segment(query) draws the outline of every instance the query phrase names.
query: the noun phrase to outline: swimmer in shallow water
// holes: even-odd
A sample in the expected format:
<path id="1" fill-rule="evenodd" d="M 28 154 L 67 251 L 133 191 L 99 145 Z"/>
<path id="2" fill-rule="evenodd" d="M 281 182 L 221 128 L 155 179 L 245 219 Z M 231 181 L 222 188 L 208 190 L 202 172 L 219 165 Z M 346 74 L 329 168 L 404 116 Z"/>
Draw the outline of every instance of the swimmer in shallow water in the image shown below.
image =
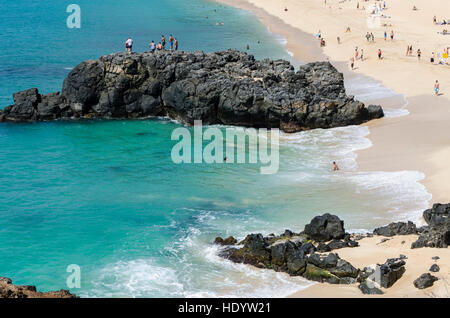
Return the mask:
<path id="1" fill-rule="evenodd" d="M 335 161 L 333 161 L 333 171 L 339 171 L 339 168 Z"/>

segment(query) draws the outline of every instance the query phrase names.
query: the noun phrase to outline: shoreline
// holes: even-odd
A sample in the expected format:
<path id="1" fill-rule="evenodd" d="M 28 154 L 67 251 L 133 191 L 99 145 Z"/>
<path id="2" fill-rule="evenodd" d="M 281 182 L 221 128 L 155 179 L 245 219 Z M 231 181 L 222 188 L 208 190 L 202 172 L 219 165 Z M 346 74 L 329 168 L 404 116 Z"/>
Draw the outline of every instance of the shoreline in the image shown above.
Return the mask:
<path id="1" fill-rule="evenodd" d="M 352 44 L 348 48 L 349 55 L 342 52 L 341 47 L 330 40 L 324 49 L 320 48 L 314 36 L 313 26 L 306 27 L 313 13 L 319 11 L 319 16 L 312 25 L 331 19 L 330 33 L 337 32 L 335 24 L 344 24 L 331 17 L 336 11 L 324 12 L 322 3 L 308 3 L 304 0 L 297 1 L 287 0 L 282 3 L 276 3 L 266 0 L 217 0 L 221 3 L 252 12 L 269 28 L 270 32 L 283 36 L 287 40 L 286 49 L 294 54 L 294 58 L 304 62 L 329 60 L 346 78 L 351 74 L 359 74 L 379 82 L 385 87 L 404 96 L 407 104 L 404 108 L 410 113 L 406 116 L 387 117 L 362 124 L 370 129 L 369 139 L 372 143 L 372 147 L 356 151 L 357 155 L 358 170 L 363 172 L 376 171 L 392 172 L 397 171 L 418 171 L 425 174 L 425 178 L 420 181 L 432 196 L 428 206 L 438 202 L 444 203 L 449 200 L 450 186 L 450 168 L 444 160 L 450 156 L 450 127 L 444 125 L 450 120 L 450 100 L 447 95 L 437 97 L 432 94 L 432 89 L 425 89 L 421 83 L 408 80 L 416 74 L 422 77 L 421 66 L 427 71 L 427 78 L 439 77 L 441 83 L 450 88 L 450 77 L 445 78 L 445 73 L 450 71 L 448 65 L 426 65 L 427 54 L 421 64 L 412 64 L 411 59 L 394 63 L 390 57 L 388 69 L 393 64 L 401 69 L 407 65 L 414 68 L 411 72 L 397 73 L 393 76 L 384 76 L 389 73 L 384 68 L 379 70 L 373 66 L 377 61 L 366 57 L 366 61 L 357 63 L 357 68 L 353 71 L 346 67 L 348 60 L 342 56 L 351 56 L 353 46 L 364 46 L 364 34 L 366 22 L 363 9 L 357 12 L 361 17 L 357 21 L 361 36 L 358 40 L 351 39 Z M 284 7 L 295 8 L 295 12 L 307 12 L 309 19 L 295 19 L 295 13 L 285 12 Z M 353 17 L 356 10 L 351 3 L 340 3 L 345 14 Z M 421 9 L 426 7 L 424 0 L 418 0 L 417 3 Z M 334 6 L 339 0 L 327 0 Z M 431 87 L 434 81 L 429 79 Z M 421 120 L 426 119 L 426 126 Z"/>
<path id="2" fill-rule="evenodd" d="M 450 158 L 450 129 L 446 124 L 450 119 L 450 101 L 446 95 L 437 97 L 432 94 L 428 94 L 421 83 L 408 81 L 421 66 L 425 69 L 436 68 L 438 74 L 433 73 L 426 76 L 428 80 L 449 71 L 448 65 L 432 65 L 413 65 L 414 70 L 410 72 L 396 73 L 393 77 L 389 71 L 382 72 L 373 69 L 375 61 L 367 57 L 372 67 L 361 66 L 367 62 L 360 62 L 361 68 L 351 71 L 337 44 L 324 49 L 320 48 L 314 36 L 312 26 L 308 29 L 305 25 L 309 21 L 294 20 L 295 14 L 291 14 L 291 10 L 284 12 L 284 7 L 296 8 L 295 12 L 320 10 L 323 4 L 306 4 L 305 0 L 295 1 L 289 0 L 276 4 L 267 0 L 219 0 L 217 1 L 234 7 L 252 12 L 268 27 L 271 32 L 287 38 L 286 49 L 293 54 L 293 58 L 305 62 L 328 60 L 346 77 L 360 75 L 379 82 L 386 88 L 403 97 L 405 104 L 397 109 L 408 111 L 406 115 L 386 117 L 362 125 L 369 128 L 370 133 L 367 137 L 372 143 L 372 147 L 356 150 L 358 171 L 364 172 L 377 171 L 389 172 L 400 171 L 417 171 L 424 174 L 425 178 L 419 181 L 433 197 L 428 201 L 429 207 L 434 203 L 449 201 L 450 185 L 450 169 L 446 164 L 446 158 Z M 388 290 L 382 297 L 432 297 L 446 293 L 443 288 L 426 291 L 418 291 L 410 284 L 419 271 L 426 272 L 431 262 L 431 254 L 442 255 L 444 251 L 428 247 L 421 253 L 410 249 L 401 243 L 402 239 L 397 237 L 384 247 L 378 246 L 379 238 L 367 238 L 360 241 L 364 247 L 356 252 L 351 249 L 342 249 L 342 256 L 362 267 L 375 262 L 381 263 L 389 257 L 398 257 L 398 252 L 412 258 L 409 265 L 413 270 L 397 286 Z M 288 297 L 364 297 L 356 286 L 344 286 L 325 284 L 315 284 Z M 365 19 L 361 18 L 358 22 L 361 35 L 359 41 L 354 39 L 348 48 L 351 55 L 353 46 L 364 46 Z M 336 32 L 336 24 L 344 24 L 332 19 L 326 12 L 319 18 L 319 24 L 328 18 L 332 20 L 330 28 L 331 32 Z M 399 62 L 401 68 L 411 64 L 411 60 Z M 439 77 L 441 83 L 450 83 L 448 78 Z M 449 275 L 443 275 L 443 281 L 447 280 Z M 338 0 L 328 0 L 334 5 Z M 448 260 L 449 254 L 445 252 L 444 257 Z M 418 4 L 422 7 L 424 2 L 419 0 Z M 349 3 L 339 4 L 348 7 Z M 350 12 L 351 8 L 345 8 Z"/>

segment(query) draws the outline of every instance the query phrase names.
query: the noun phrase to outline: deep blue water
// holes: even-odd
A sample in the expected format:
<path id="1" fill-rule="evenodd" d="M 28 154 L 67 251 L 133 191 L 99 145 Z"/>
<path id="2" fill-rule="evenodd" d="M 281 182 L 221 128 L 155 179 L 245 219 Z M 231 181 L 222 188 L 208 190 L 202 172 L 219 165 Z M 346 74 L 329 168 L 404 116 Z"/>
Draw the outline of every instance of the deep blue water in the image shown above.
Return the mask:
<path id="1" fill-rule="evenodd" d="M 71 290 L 82 296 L 125 296 L 130 297 L 185 296 L 283 296 L 302 288 L 309 283 L 278 273 L 258 270 L 220 260 L 212 243 L 216 235 L 241 237 L 250 232 L 280 232 L 287 228 L 300 232 L 306 222 L 319 213 L 333 212 L 345 219 L 347 229 L 369 229 L 420 210 L 428 198 L 422 186 L 416 182 L 422 175 L 410 172 L 356 172 L 354 150 L 369 146 L 366 127 L 351 127 L 283 135 L 280 141 L 280 171 L 273 175 L 260 175 L 259 165 L 173 164 L 170 155 L 173 144 L 171 133 L 179 124 L 165 120 L 62 122 L 24 124 L 0 124 L 0 276 L 10 277 L 17 284 L 33 284 L 43 290 L 66 288 L 66 267 L 70 264 L 80 265 L 82 274 L 81 289 Z M 251 53 L 258 57 L 289 58 L 280 41 L 250 14 L 207 1 L 196 0 L 136 1 L 77 1 L 82 10 L 82 29 L 76 30 L 66 29 L 66 1 L 1 1 L 0 41 L 7 44 L 0 52 L 0 105 L 10 105 L 12 92 L 38 86 L 43 93 L 58 91 L 69 70 L 83 60 L 122 50 L 126 37 L 133 36 L 136 51 L 144 51 L 151 40 L 159 41 L 161 34 L 173 34 L 180 40 L 180 49 L 209 51 L 231 48 L 243 49 L 249 43 Z M 343 172 L 337 174 L 330 171 L 331 160 L 338 160 Z M 223 27 L 215 24 L 224 21 Z"/>

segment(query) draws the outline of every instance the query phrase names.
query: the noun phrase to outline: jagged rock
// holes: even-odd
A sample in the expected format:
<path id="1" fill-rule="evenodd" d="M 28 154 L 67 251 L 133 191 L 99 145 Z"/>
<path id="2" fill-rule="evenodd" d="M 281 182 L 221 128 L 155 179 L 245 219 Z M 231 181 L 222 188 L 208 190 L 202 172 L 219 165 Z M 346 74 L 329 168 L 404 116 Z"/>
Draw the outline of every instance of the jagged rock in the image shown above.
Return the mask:
<path id="1" fill-rule="evenodd" d="M 271 255 L 270 250 L 262 235 L 263 234 L 250 234 L 243 240 L 244 247 L 240 248 L 236 248 L 230 247 L 221 251 L 219 255 L 232 261 L 237 263 L 241 263 L 250 264 L 261 268 L 260 263 L 265 265 L 270 264 L 270 259 Z"/>
<path id="2" fill-rule="evenodd" d="M 302 235 L 287 230 L 282 234 L 276 237 L 274 234 L 264 237 L 260 234 L 250 234 L 235 247 L 231 246 L 226 247 L 219 252 L 219 256 L 226 258 L 234 262 L 249 264 L 257 267 L 270 269 L 285 272 L 291 275 L 300 276 L 317 281 L 325 281 L 335 284 L 353 284 L 358 276 L 359 270 L 354 267 L 348 262 L 340 258 L 337 254 L 331 253 L 325 255 L 316 253 L 315 243 Z M 347 236 L 342 242 L 346 244 L 351 244 L 350 236 Z M 221 238 L 216 238 L 217 243 L 222 244 L 224 240 Z"/>
<path id="3" fill-rule="evenodd" d="M 391 259 L 388 259 L 384 264 L 380 265 L 380 286 L 386 288 L 390 287 L 399 279 L 400 279 L 405 271 L 405 261 L 399 258 L 395 258 Z"/>
<path id="4" fill-rule="evenodd" d="M 365 294 L 371 295 L 378 294 L 383 294 L 382 290 L 378 288 L 376 284 L 373 282 L 369 280 L 366 280 L 364 281 L 358 285 L 358 287 L 364 295 Z"/>
<path id="5" fill-rule="evenodd" d="M 359 243 L 355 241 L 351 240 L 333 240 L 327 244 L 329 250 L 334 250 L 343 248 L 348 247 L 355 247 L 359 246 Z"/>
<path id="6" fill-rule="evenodd" d="M 440 204 L 438 203 L 433 205 L 432 209 L 428 209 L 424 211 L 423 216 L 428 225 L 433 226 L 446 223 L 447 220 L 449 220 L 450 210 L 450 203 L 448 204 Z"/>
<path id="7" fill-rule="evenodd" d="M 67 290 L 54 291 L 46 292 L 40 292 L 36 291 L 36 287 L 29 285 L 24 285 L 20 286 L 12 284 L 11 278 L 0 277 L 0 298 L 76 298 L 77 296 L 71 293 Z"/>
<path id="8" fill-rule="evenodd" d="M 218 237 L 215 239 L 215 243 L 217 244 L 224 245 L 233 245 L 237 243 L 237 240 L 232 236 L 227 237 L 229 238 L 223 239 L 222 237 Z"/>
<path id="9" fill-rule="evenodd" d="M 434 272 L 438 272 L 440 271 L 440 267 L 436 264 L 434 264 L 430 267 L 429 271 Z"/>
<path id="10" fill-rule="evenodd" d="M 394 222 L 389 224 L 389 225 L 375 229 L 373 233 L 377 235 L 385 236 L 390 237 L 397 235 L 402 235 L 417 234 L 417 230 L 416 225 L 412 222 L 408 221 L 407 223 L 403 222 Z"/>
<path id="11" fill-rule="evenodd" d="M 433 226 L 430 226 L 420 234 L 419 238 L 414 242 L 412 243 L 411 248 L 433 247 L 436 248 L 447 248 L 450 244 L 450 219 L 448 219 L 443 223 L 437 224 Z"/>
<path id="12" fill-rule="evenodd" d="M 351 283 L 355 281 L 359 273 L 359 270 L 357 269 L 348 262 L 345 260 L 339 258 L 337 262 L 335 267 L 328 270 L 331 272 L 331 273 L 341 278 L 345 278 L 345 277 L 355 279 Z"/>
<path id="13" fill-rule="evenodd" d="M 329 241 L 333 239 L 343 239 L 345 235 L 344 226 L 344 222 L 340 220 L 337 216 L 326 213 L 325 215 L 319 216 L 314 217 L 310 223 L 306 225 L 303 233 L 312 239 L 318 242 L 324 242 Z"/>
<path id="14" fill-rule="evenodd" d="M 319 245 L 317 247 L 317 251 L 322 253 L 325 252 L 330 252 L 331 250 L 331 249 L 328 245 L 323 243 L 319 243 Z"/>
<path id="15" fill-rule="evenodd" d="M 317 253 L 310 255 L 308 258 L 308 263 L 314 264 L 318 267 L 326 269 L 336 267 L 338 259 L 339 259 L 338 255 L 334 253 L 329 253 L 328 255 L 316 254 Z"/>
<path id="16" fill-rule="evenodd" d="M 438 280 L 438 278 L 428 273 L 425 273 L 423 274 L 413 282 L 414 286 L 419 289 L 424 289 L 430 287 L 434 284 L 434 282 Z"/>
<path id="17" fill-rule="evenodd" d="M 317 250 L 315 246 L 310 242 L 304 244 L 301 246 L 302 252 L 303 250 L 305 254 L 311 254 L 315 252 Z"/>
<path id="18" fill-rule="evenodd" d="M 1 121 L 33 121 L 78 118 L 139 118 L 151 116 L 168 116 L 187 124 L 193 124 L 194 120 L 203 120 L 204 124 L 222 124 L 255 127 L 279 128 L 287 132 L 318 128 L 326 128 L 358 124 L 384 116 L 381 106 L 370 105 L 366 108 L 363 104 L 346 95 L 343 77 L 329 62 L 307 63 L 296 72 L 290 62 L 279 60 L 256 61 L 253 56 L 242 52 L 229 50 L 215 53 L 168 51 L 129 54 L 121 53 L 103 56 L 98 60 L 85 61 L 74 68 L 64 81 L 61 94 L 40 95 L 36 88 L 14 94 L 15 104 L 5 108 L 1 115 Z"/>

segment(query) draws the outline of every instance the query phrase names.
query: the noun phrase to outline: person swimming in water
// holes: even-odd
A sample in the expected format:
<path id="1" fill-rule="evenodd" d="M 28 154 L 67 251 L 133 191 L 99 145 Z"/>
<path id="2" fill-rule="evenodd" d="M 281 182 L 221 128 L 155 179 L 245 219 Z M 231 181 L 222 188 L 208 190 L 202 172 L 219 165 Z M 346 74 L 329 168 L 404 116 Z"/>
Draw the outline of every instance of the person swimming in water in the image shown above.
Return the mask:
<path id="1" fill-rule="evenodd" d="M 333 171 L 339 171 L 339 168 L 336 162 L 334 160 L 333 162 Z"/>

